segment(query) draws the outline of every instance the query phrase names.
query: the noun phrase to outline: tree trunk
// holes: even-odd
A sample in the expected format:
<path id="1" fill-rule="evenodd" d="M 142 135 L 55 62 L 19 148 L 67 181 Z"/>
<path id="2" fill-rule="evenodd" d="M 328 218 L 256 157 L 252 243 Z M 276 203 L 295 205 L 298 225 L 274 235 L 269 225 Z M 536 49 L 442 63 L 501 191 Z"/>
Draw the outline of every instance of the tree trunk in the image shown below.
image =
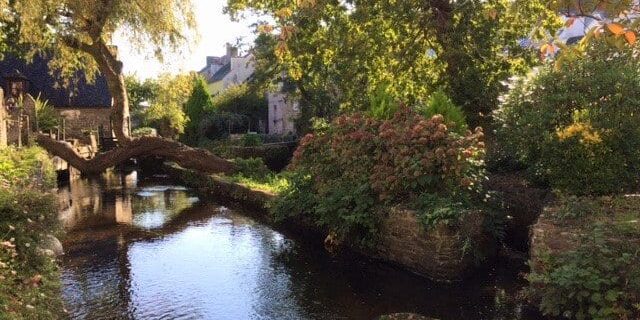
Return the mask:
<path id="1" fill-rule="evenodd" d="M 111 167 L 135 157 L 152 155 L 159 156 L 177 163 L 183 167 L 209 173 L 232 173 L 235 169 L 235 165 L 231 162 L 216 156 L 203 149 L 192 148 L 177 142 L 162 138 L 154 137 L 143 137 L 131 140 L 125 145 L 107 152 L 101 153 L 91 159 L 85 159 L 73 149 L 70 143 L 56 140 L 41 134 L 36 137 L 37 143 L 47 151 L 67 161 L 69 165 L 84 173 L 99 173 Z"/>

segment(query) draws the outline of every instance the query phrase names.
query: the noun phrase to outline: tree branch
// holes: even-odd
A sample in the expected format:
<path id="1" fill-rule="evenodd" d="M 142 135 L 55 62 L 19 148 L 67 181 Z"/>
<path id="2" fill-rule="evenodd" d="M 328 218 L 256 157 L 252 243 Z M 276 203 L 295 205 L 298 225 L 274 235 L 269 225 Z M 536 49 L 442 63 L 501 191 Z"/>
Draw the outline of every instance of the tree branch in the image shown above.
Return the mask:
<path id="1" fill-rule="evenodd" d="M 203 149 L 195 149 L 174 141 L 156 137 L 143 137 L 132 140 L 127 144 L 107 152 L 101 153 L 90 159 L 85 159 L 67 142 L 55 140 L 47 136 L 41 134 L 36 137 L 36 142 L 47 151 L 63 159 L 71 166 L 84 173 L 100 173 L 111 167 L 135 157 L 142 156 L 156 155 L 175 162 L 183 167 L 209 173 L 233 173 L 236 169 L 236 165 Z"/>

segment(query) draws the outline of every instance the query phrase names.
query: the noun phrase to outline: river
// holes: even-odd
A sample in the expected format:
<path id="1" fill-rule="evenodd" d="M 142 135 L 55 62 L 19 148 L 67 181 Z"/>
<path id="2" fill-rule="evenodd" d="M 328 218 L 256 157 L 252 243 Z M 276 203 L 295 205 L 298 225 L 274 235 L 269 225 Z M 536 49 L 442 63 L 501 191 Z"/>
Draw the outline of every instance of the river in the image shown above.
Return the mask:
<path id="1" fill-rule="evenodd" d="M 135 171 L 128 174 L 108 173 L 94 180 L 79 179 L 59 188 L 60 217 L 67 232 L 62 268 L 63 296 L 72 319 L 344 319 L 373 319 L 386 313 L 412 312 L 439 319 L 539 319 L 536 315 L 518 303 L 515 297 L 524 284 L 520 278 L 521 266 L 502 265 L 489 267 L 463 283 L 446 285 L 435 283 L 395 267 L 350 254 L 331 255 L 320 246 L 260 222 L 252 212 L 237 208 L 228 208 L 217 203 L 215 199 L 200 199 L 195 193 L 174 183 L 166 176 L 141 177 Z"/>

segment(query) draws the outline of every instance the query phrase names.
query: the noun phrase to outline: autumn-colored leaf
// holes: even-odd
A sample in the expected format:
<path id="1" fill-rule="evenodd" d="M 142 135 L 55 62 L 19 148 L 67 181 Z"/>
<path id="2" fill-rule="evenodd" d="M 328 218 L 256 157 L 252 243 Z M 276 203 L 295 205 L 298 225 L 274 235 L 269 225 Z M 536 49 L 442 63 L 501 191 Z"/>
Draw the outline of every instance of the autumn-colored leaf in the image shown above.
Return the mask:
<path id="1" fill-rule="evenodd" d="M 550 43 L 549 43 L 542 45 L 540 49 L 540 52 L 543 54 L 553 55 L 555 53 L 556 49 L 554 45 Z"/>
<path id="2" fill-rule="evenodd" d="M 625 33 L 624 27 L 620 24 L 616 23 L 610 23 L 606 25 L 607 28 L 612 34 L 617 35 L 621 35 Z"/>
<path id="3" fill-rule="evenodd" d="M 624 34 L 626 39 L 629 44 L 633 45 L 635 44 L 637 40 L 637 36 L 636 36 L 635 32 L 631 31 L 628 31 Z"/>
<path id="4" fill-rule="evenodd" d="M 547 44 L 545 44 L 540 47 L 540 52 L 544 54 L 545 53 L 547 52 L 547 49 L 549 45 Z"/>

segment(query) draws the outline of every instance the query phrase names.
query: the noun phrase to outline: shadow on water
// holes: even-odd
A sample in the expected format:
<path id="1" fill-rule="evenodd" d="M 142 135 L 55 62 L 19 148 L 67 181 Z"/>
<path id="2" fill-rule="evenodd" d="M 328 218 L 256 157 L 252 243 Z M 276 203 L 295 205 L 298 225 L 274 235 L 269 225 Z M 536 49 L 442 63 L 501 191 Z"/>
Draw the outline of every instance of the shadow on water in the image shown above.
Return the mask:
<path id="1" fill-rule="evenodd" d="M 497 266 L 463 284 L 442 285 L 434 283 L 391 266 L 347 254 L 332 256 L 317 246 L 305 242 L 284 232 L 275 230 L 251 217 L 251 212 L 223 207 L 205 199 L 198 200 L 189 190 L 175 185 L 166 177 L 140 178 L 135 172 L 129 175 L 110 174 L 94 180 L 76 180 L 60 191 L 61 204 L 70 204 L 59 214 L 69 232 L 65 245 L 67 252 L 63 264 L 63 292 L 71 317 L 75 319 L 372 319 L 382 314 L 398 312 L 414 312 L 441 319 L 538 319 L 535 314 L 528 314 L 514 298 L 523 284 L 518 277 L 518 269 Z"/>

